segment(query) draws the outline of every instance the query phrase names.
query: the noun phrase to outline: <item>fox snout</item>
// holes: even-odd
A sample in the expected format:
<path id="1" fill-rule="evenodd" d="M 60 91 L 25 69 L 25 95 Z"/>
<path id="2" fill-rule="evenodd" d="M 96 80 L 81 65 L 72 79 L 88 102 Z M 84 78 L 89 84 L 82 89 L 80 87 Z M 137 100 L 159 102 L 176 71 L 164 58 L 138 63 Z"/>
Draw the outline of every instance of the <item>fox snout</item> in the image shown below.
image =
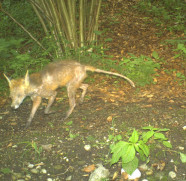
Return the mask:
<path id="1" fill-rule="evenodd" d="M 24 97 L 20 99 L 16 98 L 12 99 L 12 103 L 11 106 L 14 110 L 15 109 L 19 108 L 20 105 L 23 101 Z"/>
<path id="2" fill-rule="evenodd" d="M 16 105 L 12 104 L 11 106 L 14 110 L 15 109 L 19 108 L 19 105 L 17 103 Z"/>

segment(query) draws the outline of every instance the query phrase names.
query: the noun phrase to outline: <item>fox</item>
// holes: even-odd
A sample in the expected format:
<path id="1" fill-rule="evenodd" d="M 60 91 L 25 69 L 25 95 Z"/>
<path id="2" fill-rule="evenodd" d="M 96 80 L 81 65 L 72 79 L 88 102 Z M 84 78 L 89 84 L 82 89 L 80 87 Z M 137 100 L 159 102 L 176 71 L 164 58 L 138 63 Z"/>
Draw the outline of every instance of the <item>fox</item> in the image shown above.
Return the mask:
<path id="1" fill-rule="evenodd" d="M 47 65 L 39 72 L 34 73 L 30 75 L 27 69 L 26 75 L 23 78 L 13 79 L 12 80 L 4 74 L 5 77 L 8 82 L 10 91 L 10 98 L 12 99 L 11 108 L 18 109 L 20 105 L 27 96 L 31 97 L 33 103 L 31 111 L 28 119 L 26 123 L 25 129 L 29 127 L 40 104 L 41 104 L 42 98 L 48 99 L 48 103 L 44 111 L 45 114 L 51 114 L 50 108 L 54 101 L 56 97 L 57 93 L 57 89 L 66 85 L 69 102 L 69 107 L 64 118 L 60 120 L 66 120 L 70 116 L 74 109 L 76 105 L 76 91 L 78 88 L 82 89 L 81 97 L 80 98 L 80 102 L 82 103 L 85 95 L 87 91 L 88 85 L 83 83 L 84 80 L 87 76 L 87 71 L 95 72 L 117 76 L 127 80 L 131 85 L 132 87 L 136 87 L 135 86 L 134 82 L 127 77 L 118 73 L 98 69 L 92 66 L 80 64 L 79 62 L 72 60 L 59 60 L 61 61 L 52 62 Z"/>

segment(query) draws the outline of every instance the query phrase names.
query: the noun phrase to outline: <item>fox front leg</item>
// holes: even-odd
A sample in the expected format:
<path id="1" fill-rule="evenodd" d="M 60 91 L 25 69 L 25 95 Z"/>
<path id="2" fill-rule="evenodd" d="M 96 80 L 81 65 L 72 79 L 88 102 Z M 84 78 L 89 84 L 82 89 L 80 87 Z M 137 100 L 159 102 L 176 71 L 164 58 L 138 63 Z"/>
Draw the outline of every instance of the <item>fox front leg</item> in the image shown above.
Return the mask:
<path id="1" fill-rule="evenodd" d="M 66 116 L 62 119 L 60 120 L 62 121 L 66 120 L 71 114 L 73 111 L 76 105 L 75 98 L 76 91 L 76 87 L 73 85 L 69 85 L 67 88 L 68 95 L 69 99 L 69 108 L 66 114 Z"/>
<path id="2" fill-rule="evenodd" d="M 28 128 L 29 127 L 36 112 L 41 102 L 42 98 L 38 96 L 36 97 L 32 97 L 33 104 L 31 112 L 28 121 L 27 119 L 26 128 Z"/>
<path id="3" fill-rule="evenodd" d="M 56 97 L 57 93 L 56 90 L 53 95 L 49 98 L 47 107 L 45 109 L 44 113 L 46 114 L 55 113 L 52 111 L 50 111 L 50 108 L 54 101 Z"/>

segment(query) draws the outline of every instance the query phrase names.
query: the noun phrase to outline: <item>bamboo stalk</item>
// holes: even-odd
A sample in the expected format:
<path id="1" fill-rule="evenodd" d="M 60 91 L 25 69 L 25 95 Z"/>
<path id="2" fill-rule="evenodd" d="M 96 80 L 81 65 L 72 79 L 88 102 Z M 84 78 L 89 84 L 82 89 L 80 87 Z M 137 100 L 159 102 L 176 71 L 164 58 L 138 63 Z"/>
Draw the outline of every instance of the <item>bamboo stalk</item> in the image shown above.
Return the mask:
<path id="1" fill-rule="evenodd" d="M 98 30 L 98 19 L 102 0 L 58 0 L 29 0 L 32 4 L 35 11 L 41 22 L 45 32 L 51 33 L 57 45 L 58 49 L 56 54 L 59 54 L 66 50 L 66 48 L 70 46 L 72 48 L 76 49 L 78 46 L 81 47 L 91 43 L 92 41 L 97 39 L 97 35 L 95 33 L 96 30 Z M 80 15 L 78 17 L 76 12 Z"/>
<path id="2" fill-rule="evenodd" d="M 84 30 L 83 26 L 84 22 L 83 15 L 84 15 L 83 10 L 84 6 L 83 8 L 83 0 L 80 0 L 80 4 L 79 7 L 80 5 L 79 12 L 79 24 L 80 38 L 80 46 L 83 47 L 84 45 Z"/>

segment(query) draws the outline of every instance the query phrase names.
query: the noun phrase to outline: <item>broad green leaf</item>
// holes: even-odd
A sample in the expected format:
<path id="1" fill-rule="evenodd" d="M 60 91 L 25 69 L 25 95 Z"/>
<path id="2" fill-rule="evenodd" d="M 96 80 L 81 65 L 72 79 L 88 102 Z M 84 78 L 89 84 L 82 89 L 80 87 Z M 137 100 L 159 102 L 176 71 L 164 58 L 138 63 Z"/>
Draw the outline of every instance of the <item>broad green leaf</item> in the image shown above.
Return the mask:
<path id="1" fill-rule="evenodd" d="M 133 160 L 135 156 L 135 149 L 133 145 L 129 145 L 127 149 L 126 148 L 125 152 L 123 152 L 122 156 L 121 154 L 122 160 L 123 163 L 127 163 Z"/>
<path id="2" fill-rule="evenodd" d="M 154 135 L 154 131 L 152 130 L 150 131 L 149 131 L 142 135 L 143 141 L 146 143 L 149 139 L 150 138 Z"/>
<path id="3" fill-rule="evenodd" d="M 104 32 L 100 31 L 96 31 L 95 29 L 94 33 L 97 35 L 100 35 Z"/>
<path id="4" fill-rule="evenodd" d="M 136 144 L 134 146 L 137 152 L 139 152 L 140 148 L 139 150 L 139 146 L 140 145 Z"/>
<path id="5" fill-rule="evenodd" d="M 70 121 L 66 123 L 65 124 L 69 126 L 73 124 L 73 121 Z"/>
<path id="6" fill-rule="evenodd" d="M 111 140 L 115 137 L 113 135 L 109 135 L 108 139 L 109 137 L 109 140 Z"/>
<path id="7" fill-rule="evenodd" d="M 154 135 L 154 139 L 159 139 L 166 140 L 167 139 L 164 134 L 160 133 L 155 133 Z"/>
<path id="8" fill-rule="evenodd" d="M 157 130 L 159 131 L 169 131 L 171 129 L 164 128 L 162 129 Z"/>
<path id="9" fill-rule="evenodd" d="M 186 163 L 186 154 L 184 154 L 180 152 L 180 158 L 182 162 L 182 163 Z"/>
<path id="10" fill-rule="evenodd" d="M 104 40 L 106 41 L 104 42 L 110 42 L 114 39 L 110 38 L 108 38 Z"/>
<path id="11" fill-rule="evenodd" d="M 152 55 L 155 59 L 159 59 L 159 56 L 157 52 L 155 51 L 153 51 Z"/>
<path id="12" fill-rule="evenodd" d="M 140 159 L 143 161 L 147 160 L 145 159 L 147 158 L 142 150 L 139 150 Z"/>
<path id="13" fill-rule="evenodd" d="M 129 139 L 130 142 L 135 143 L 138 141 L 139 137 L 138 133 L 134 128 L 134 130 L 131 137 Z"/>
<path id="14" fill-rule="evenodd" d="M 9 174 L 13 172 L 8 168 L 4 168 L 0 170 L 0 172 L 2 172 L 4 174 Z"/>
<path id="15" fill-rule="evenodd" d="M 168 148 L 172 148 L 172 147 L 171 143 L 167 141 L 163 141 L 163 145 L 167 147 Z"/>
<path id="16" fill-rule="evenodd" d="M 144 153 L 147 158 L 149 155 L 149 147 L 145 144 L 142 142 L 140 142 L 139 146 L 140 148 Z"/>
<path id="17" fill-rule="evenodd" d="M 116 141 L 120 141 L 122 138 L 122 136 L 121 135 L 116 135 L 118 136 L 115 136 L 114 142 L 115 140 L 116 138 Z"/>
<path id="18" fill-rule="evenodd" d="M 122 168 L 130 175 L 135 171 L 138 166 L 138 158 L 135 156 L 133 160 L 127 163 L 123 163 L 122 161 Z"/>
<path id="19" fill-rule="evenodd" d="M 142 127 L 142 129 L 146 129 L 145 130 L 147 129 L 152 130 L 156 131 L 154 130 L 158 130 L 158 128 L 155 128 L 151 126 L 146 126 L 148 127 Z"/>
<path id="20" fill-rule="evenodd" d="M 123 154 L 127 151 L 129 144 L 129 143 L 122 141 L 120 141 L 114 145 L 111 149 L 111 153 L 113 153 L 111 161 L 111 165 L 119 161 L 119 160 Z"/>

